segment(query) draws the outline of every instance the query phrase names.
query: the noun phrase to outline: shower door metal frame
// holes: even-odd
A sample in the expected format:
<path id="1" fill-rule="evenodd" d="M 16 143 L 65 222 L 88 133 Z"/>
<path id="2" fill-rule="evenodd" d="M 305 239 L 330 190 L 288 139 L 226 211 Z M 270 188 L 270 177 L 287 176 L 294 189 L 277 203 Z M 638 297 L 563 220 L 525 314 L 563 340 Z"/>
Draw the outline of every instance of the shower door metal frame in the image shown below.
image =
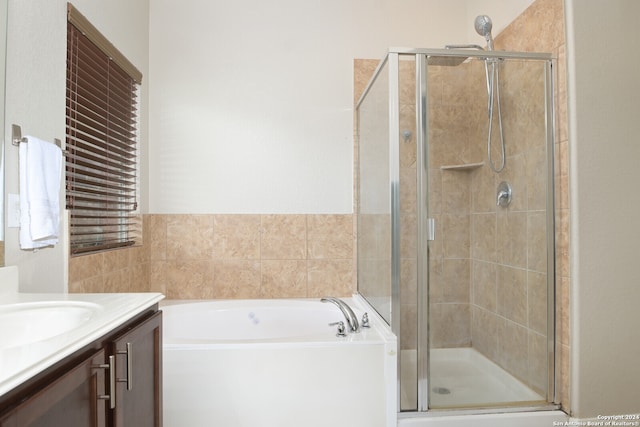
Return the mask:
<path id="1" fill-rule="evenodd" d="M 527 410 L 556 409 L 555 366 L 556 360 L 555 341 L 555 209 L 554 168 L 555 126 L 553 69 L 555 65 L 553 57 L 550 53 L 437 49 L 398 48 L 388 51 L 396 55 L 415 55 L 416 71 L 416 96 L 417 160 L 417 232 L 418 236 L 417 259 L 418 301 L 422 308 L 418 310 L 417 376 L 418 392 L 417 410 L 420 415 L 435 411 L 429 408 L 429 291 L 429 267 L 429 241 L 434 238 L 429 226 L 428 183 L 428 56 L 515 59 L 545 61 L 545 118 L 547 165 L 547 197 L 546 202 L 547 252 L 547 368 L 548 375 L 547 405 L 521 406 L 511 406 L 510 402 L 505 402 L 509 407 L 463 409 L 457 410 L 445 410 L 450 414 L 457 414 L 487 412 L 518 412 Z"/>

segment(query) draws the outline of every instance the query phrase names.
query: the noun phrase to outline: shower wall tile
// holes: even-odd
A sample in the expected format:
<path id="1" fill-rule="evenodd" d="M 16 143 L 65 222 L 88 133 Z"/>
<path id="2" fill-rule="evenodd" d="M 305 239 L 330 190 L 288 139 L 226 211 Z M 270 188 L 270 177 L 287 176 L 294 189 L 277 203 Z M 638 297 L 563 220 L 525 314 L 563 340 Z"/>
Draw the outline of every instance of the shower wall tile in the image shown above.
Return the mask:
<path id="1" fill-rule="evenodd" d="M 416 214 L 417 210 L 416 208 L 417 198 L 417 173 L 416 168 L 404 167 L 400 167 L 400 209 L 401 213 Z"/>
<path id="2" fill-rule="evenodd" d="M 518 324 L 502 318 L 498 320 L 498 363 L 515 376 L 523 381 L 527 381 L 528 377 L 529 358 L 528 345 L 528 329 Z"/>
<path id="3" fill-rule="evenodd" d="M 506 318 L 523 326 L 527 326 L 527 274 L 526 270 L 501 265 L 497 269 L 497 313 Z"/>
<path id="4" fill-rule="evenodd" d="M 492 262 L 496 262 L 497 258 L 497 252 L 496 243 L 497 239 L 496 218 L 496 213 L 479 213 L 470 215 L 471 221 L 471 233 L 470 237 L 471 251 L 471 259 Z"/>
<path id="5" fill-rule="evenodd" d="M 498 225 L 497 246 L 497 251 L 498 261 L 503 264 L 514 267 L 527 268 L 527 212 L 499 212 L 497 216 Z"/>
<path id="6" fill-rule="evenodd" d="M 413 303 L 414 304 L 402 304 L 400 312 L 400 335 L 400 350 L 411 349 L 417 349 L 417 325 L 418 321 L 417 304 Z"/>
<path id="7" fill-rule="evenodd" d="M 469 214 L 469 205 L 471 194 L 469 186 L 470 181 L 469 181 L 467 172 L 443 171 L 442 178 L 443 213 L 456 214 Z"/>
<path id="8" fill-rule="evenodd" d="M 496 176 L 488 167 L 482 167 L 471 172 L 471 184 L 470 186 L 472 195 L 471 202 L 471 213 L 496 213 L 496 195 L 495 190 L 498 183 Z"/>
<path id="9" fill-rule="evenodd" d="M 548 174 L 547 165 L 547 153 L 545 147 L 538 147 L 527 151 L 524 168 L 525 172 L 527 193 L 526 206 L 527 210 L 545 210 L 547 199 L 547 178 Z"/>
<path id="10" fill-rule="evenodd" d="M 430 326 L 430 340 L 432 348 L 470 347 L 471 343 L 471 312 L 469 304 L 458 304 L 439 303 L 437 304 L 430 304 L 430 316 L 429 320 Z"/>
<path id="11" fill-rule="evenodd" d="M 473 315 L 472 326 L 473 347 L 493 361 L 499 363 L 498 345 L 499 339 L 499 324 L 502 320 L 495 312 L 486 310 L 476 305 L 472 305 L 472 311 Z"/>
<path id="12" fill-rule="evenodd" d="M 548 367 L 546 362 L 548 353 L 547 345 L 546 332 L 543 335 L 529 330 L 528 339 L 528 352 L 529 350 L 528 361 L 529 364 L 528 369 L 527 382 L 533 390 L 542 395 L 546 394 L 548 382 Z"/>
<path id="13" fill-rule="evenodd" d="M 353 67 L 354 73 L 354 95 L 353 104 L 356 105 L 363 93 L 380 62 L 379 59 L 354 59 Z"/>
<path id="14" fill-rule="evenodd" d="M 468 257 L 467 259 L 444 259 L 443 261 L 441 302 L 450 303 L 469 303 L 470 299 L 470 289 L 469 285 L 470 273 L 470 265 Z"/>
<path id="15" fill-rule="evenodd" d="M 402 304 L 414 304 L 418 301 L 417 291 L 418 293 L 417 282 L 417 265 L 418 267 L 417 259 L 401 259 L 401 272 L 400 277 L 401 281 L 400 296 Z"/>
<path id="16" fill-rule="evenodd" d="M 464 258 L 468 259 L 470 254 L 470 215 L 466 214 L 458 215 L 442 215 L 442 219 L 444 255 L 445 258 Z"/>
<path id="17" fill-rule="evenodd" d="M 472 269 L 472 291 L 473 297 L 472 301 L 474 305 L 495 313 L 497 310 L 498 292 L 497 279 L 497 265 L 493 263 L 473 260 Z"/>
<path id="18" fill-rule="evenodd" d="M 416 258 L 417 254 L 417 218 L 415 214 L 403 213 L 405 214 L 401 214 L 400 235 L 400 258 L 405 259 Z"/>
<path id="19" fill-rule="evenodd" d="M 527 274 L 528 316 L 527 324 L 530 330 L 546 336 L 547 332 L 547 279 L 546 274 L 529 271 Z"/>
<path id="20" fill-rule="evenodd" d="M 547 243 L 546 234 L 547 220 L 545 211 L 529 211 L 527 218 L 527 267 L 530 271 L 547 272 Z"/>

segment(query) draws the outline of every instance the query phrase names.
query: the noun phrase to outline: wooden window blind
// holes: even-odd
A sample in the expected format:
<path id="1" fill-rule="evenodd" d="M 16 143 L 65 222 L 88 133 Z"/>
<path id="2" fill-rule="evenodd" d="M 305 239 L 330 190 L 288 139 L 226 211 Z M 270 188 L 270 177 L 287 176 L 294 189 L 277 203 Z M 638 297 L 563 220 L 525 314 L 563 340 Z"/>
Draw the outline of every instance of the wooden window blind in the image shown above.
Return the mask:
<path id="1" fill-rule="evenodd" d="M 70 213 L 70 242 L 71 254 L 79 254 L 135 245 L 141 238 L 140 218 L 137 206 L 138 145 L 137 114 L 138 86 L 142 76 L 70 3 L 68 7 L 67 46 L 66 120 L 66 205 Z"/>

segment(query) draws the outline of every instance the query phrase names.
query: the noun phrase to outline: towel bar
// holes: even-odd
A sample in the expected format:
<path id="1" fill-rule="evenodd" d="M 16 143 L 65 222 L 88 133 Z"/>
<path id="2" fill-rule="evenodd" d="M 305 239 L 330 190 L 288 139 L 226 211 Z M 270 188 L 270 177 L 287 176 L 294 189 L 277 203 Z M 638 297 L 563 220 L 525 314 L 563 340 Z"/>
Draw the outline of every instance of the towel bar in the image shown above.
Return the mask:
<path id="1" fill-rule="evenodd" d="M 12 144 L 15 146 L 19 146 L 20 143 L 24 142 L 28 142 L 27 138 L 23 137 L 22 136 L 21 129 L 20 125 L 12 124 Z M 54 142 L 57 146 L 61 148 L 61 143 L 60 139 L 56 138 L 55 137 Z"/>

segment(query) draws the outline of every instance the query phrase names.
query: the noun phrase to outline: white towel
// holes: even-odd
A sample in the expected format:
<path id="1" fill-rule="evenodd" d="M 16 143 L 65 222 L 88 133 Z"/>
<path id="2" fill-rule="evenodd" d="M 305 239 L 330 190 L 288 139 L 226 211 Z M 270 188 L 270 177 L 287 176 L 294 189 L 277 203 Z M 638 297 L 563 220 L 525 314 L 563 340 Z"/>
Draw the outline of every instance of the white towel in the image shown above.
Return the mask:
<path id="1" fill-rule="evenodd" d="M 20 243 L 21 249 L 32 249 L 54 245 L 58 242 L 60 211 L 59 201 L 62 166 L 62 150 L 54 144 L 27 135 L 27 142 L 21 142 L 19 147 L 20 167 Z"/>

